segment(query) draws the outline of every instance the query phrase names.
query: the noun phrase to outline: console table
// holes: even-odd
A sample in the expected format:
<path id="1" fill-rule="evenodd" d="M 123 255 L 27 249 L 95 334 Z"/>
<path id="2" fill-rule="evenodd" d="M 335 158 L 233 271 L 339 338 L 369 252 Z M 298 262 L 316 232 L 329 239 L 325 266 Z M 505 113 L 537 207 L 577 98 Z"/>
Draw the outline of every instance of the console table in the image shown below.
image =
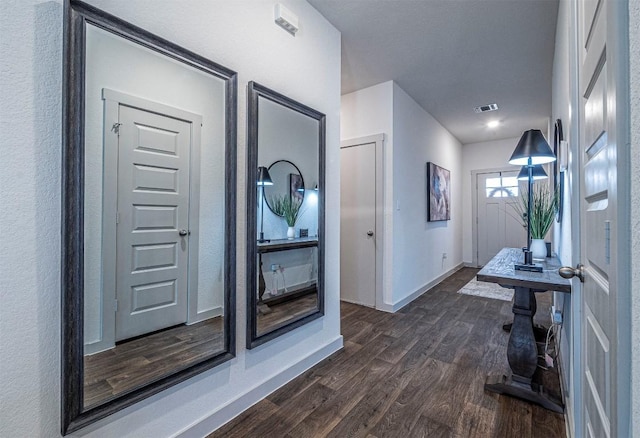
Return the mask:
<path id="1" fill-rule="evenodd" d="M 313 285 L 276 297 L 268 299 L 263 299 L 265 288 L 264 276 L 262 266 L 262 255 L 268 253 L 305 248 L 318 247 L 318 237 L 302 237 L 291 239 L 276 239 L 264 242 L 258 242 L 258 255 L 259 259 L 258 263 L 259 267 L 258 290 L 259 306 L 269 305 L 273 305 L 308 294 L 313 293 L 317 291 L 317 285 Z"/>
<path id="2" fill-rule="evenodd" d="M 542 262 L 543 272 L 531 272 L 515 270 L 514 263 L 523 263 L 523 251 L 518 248 L 503 248 L 477 275 L 477 280 L 496 283 L 503 287 L 515 289 L 513 309 L 514 318 L 507 349 L 508 362 L 511 369 L 511 375 L 488 376 L 484 386 L 486 390 L 512 396 L 532 402 L 559 413 L 564 413 L 563 402 L 548 395 L 542 386 L 531 381 L 536 370 L 538 361 L 538 351 L 534 334 L 533 317 L 536 311 L 536 302 L 535 293 L 550 291 L 571 293 L 570 281 L 559 276 L 558 269 L 562 266 L 556 257 L 547 258 Z"/>

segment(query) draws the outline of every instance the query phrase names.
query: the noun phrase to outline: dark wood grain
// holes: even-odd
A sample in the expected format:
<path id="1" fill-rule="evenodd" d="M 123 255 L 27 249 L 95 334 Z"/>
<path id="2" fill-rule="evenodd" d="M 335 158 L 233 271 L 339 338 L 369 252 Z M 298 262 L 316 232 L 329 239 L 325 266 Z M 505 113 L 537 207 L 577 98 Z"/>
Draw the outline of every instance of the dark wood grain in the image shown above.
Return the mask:
<path id="1" fill-rule="evenodd" d="M 504 286 L 523 287 L 531 288 L 537 291 L 555 291 L 569 293 L 571 292 L 571 284 L 569 280 L 564 278 L 559 275 L 558 270 L 562 265 L 556 257 L 550 257 L 539 263 L 543 267 L 543 272 L 530 272 L 515 270 L 514 264 L 519 263 L 523 263 L 523 253 L 521 249 L 517 248 L 503 248 L 491 261 L 478 272 L 477 277 L 478 281 L 493 282 Z"/>
<path id="2" fill-rule="evenodd" d="M 327 437 L 408 438 L 416 437 L 497 438 L 546 437 L 565 437 L 563 416 L 513 398 L 484 391 L 483 386 L 487 372 L 504 372 L 508 367 L 505 352 L 509 335 L 502 330 L 505 315 L 510 314 L 511 303 L 507 302 L 457 294 L 457 290 L 473 278 L 477 270 L 465 268 L 442 282 L 394 315 L 347 303 L 341 303 L 342 332 L 345 337 L 345 348 L 322 362 L 267 397 L 268 404 L 260 402 L 212 434 L 210 438 L 235 436 L 276 438 Z M 535 322 L 548 323 L 550 300 L 542 294 Z M 547 387 L 559 385 L 557 371 L 552 369 L 538 372 Z"/>
<path id="3" fill-rule="evenodd" d="M 297 297 L 291 298 L 283 302 L 273 301 L 269 303 L 270 312 L 265 314 L 258 313 L 257 318 L 257 333 L 260 335 L 276 329 L 301 316 L 316 311 L 318 306 L 317 292 L 310 294 L 307 293 Z"/>
<path id="4" fill-rule="evenodd" d="M 543 272 L 528 272 L 515 270 L 514 265 L 522 256 L 521 250 L 513 248 L 504 248 L 477 274 L 478 280 L 496 283 L 514 289 L 513 308 L 513 320 L 509 328 L 510 335 L 506 353 L 510 369 L 507 374 L 492 373 L 487 378 L 485 385 L 486 390 L 509 395 L 531 402 L 560 413 L 564 412 L 564 406 L 560 399 L 549 394 L 539 380 L 535 382 L 534 377 L 538 367 L 538 358 L 540 354 L 536 341 L 534 326 L 534 317 L 537 311 L 537 294 L 551 290 L 570 292 L 571 288 L 569 281 L 561 277 L 558 272 L 560 264 L 557 258 L 547 258 L 542 264 Z M 539 334 L 544 340 L 545 330 L 540 329 Z"/>
<path id="5" fill-rule="evenodd" d="M 183 369 L 211 354 L 224 349 L 224 338 L 222 317 L 218 317 L 192 325 L 181 325 L 123 342 L 116 345 L 116 347 L 84 358 L 84 408 L 87 409 L 134 389 L 148 382 L 157 380 L 178 370 Z"/>

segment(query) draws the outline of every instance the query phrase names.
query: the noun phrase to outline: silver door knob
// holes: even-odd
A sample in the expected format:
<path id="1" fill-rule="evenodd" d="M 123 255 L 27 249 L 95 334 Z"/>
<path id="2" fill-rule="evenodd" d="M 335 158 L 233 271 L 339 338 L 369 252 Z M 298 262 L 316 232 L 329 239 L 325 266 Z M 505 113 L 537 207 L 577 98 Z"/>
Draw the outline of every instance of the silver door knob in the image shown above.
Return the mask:
<path id="1" fill-rule="evenodd" d="M 190 234 L 190 231 L 183 229 L 181 230 L 179 230 L 179 235 L 182 236 L 186 236 Z"/>
<path id="2" fill-rule="evenodd" d="M 367 236 L 370 237 L 372 237 L 374 234 L 374 232 L 370 230 L 367 232 Z"/>
<path id="3" fill-rule="evenodd" d="M 570 279 L 577 276 L 580 282 L 584 282 L 584 267 L 582 264 L 578 264 L 576 268 L 573 268 L 568 266 L 564 266 L 559 268 L 558 272 L 560 276 L 566 279 Z"/>

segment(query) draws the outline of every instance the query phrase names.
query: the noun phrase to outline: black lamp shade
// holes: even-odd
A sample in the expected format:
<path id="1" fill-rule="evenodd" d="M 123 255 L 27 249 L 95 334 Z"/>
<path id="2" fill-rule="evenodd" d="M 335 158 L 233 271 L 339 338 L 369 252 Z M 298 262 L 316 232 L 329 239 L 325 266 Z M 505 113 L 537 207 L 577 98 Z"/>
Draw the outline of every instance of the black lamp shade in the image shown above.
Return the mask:
<path id="1" fill-rule="evenodd" d="M 548 178 L 548 176 L 544 169 L 541 165 L 533 165 L 532 168 L 532 180 L 539 180 Z M 517 177 L 518 180 L 528 180 L 528 167 L 523 165 Z"/>
<path id="2" fill-rule="evenodd" d="M 550 162 L 555 161 L 556 157 L 541 131 L 536 129 L 532 129 L 524 132 L 517 145 L 509 161 L 513 165 L 528 165 L 531 158 L 531 165 L 544 164 Z"/>
<path id="3" fill-rule="evenodd" d="M 259 186 L 264 186 L 273 185 L 273 183 L 267 168 L 261 165 L 258 169 L 258 173 L 257 184 Z"/>

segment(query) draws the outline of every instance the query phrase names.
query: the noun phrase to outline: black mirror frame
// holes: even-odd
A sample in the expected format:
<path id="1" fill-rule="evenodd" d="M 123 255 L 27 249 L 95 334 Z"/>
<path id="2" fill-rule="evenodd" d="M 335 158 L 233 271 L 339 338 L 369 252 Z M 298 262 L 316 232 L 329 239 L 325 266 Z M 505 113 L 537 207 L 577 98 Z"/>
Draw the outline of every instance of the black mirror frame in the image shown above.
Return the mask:
<path id="1" fill-rule="evenodd" d="M 562 222 L 563 209 L 564 203 L 564 171 L 560 171 L 559 158 L 561 143 L 564 139 L 563 128 L 561 119 L 557 119 L 554 125 L 554 146 L 553 151 L 557 159 L 553 163 L 553 186 L 555 190 L 558 190 L 558 207 L 556 218 L 558 223 Z"/>
<path id="2" fill-rule="evenodd" d="M 255 82 L 251 81 L 248 85 L 247 114 L 248 125 L 247 140 L 248 147 L 247 156 L 247 260 L 246 264 L 247 298 L 247 318 L 246 349 L 253 349 L 324 315 L 324 264 L 325 244 L 324 240 L 325 228 L 325 194 L 323 189 L 325 185 L 326 137 L 326 115 Z M 312 118 L 318 121 L 319 157 L 318 227 L 318 308 L 276 329 L 260 335 L 257 332 L 257 305 L 258 301 L 256 291 L 258 281 L 257 266 L 257 210 L 256 197 L 252 195 L 253 191 L 257 186 L 258 150 L 258 128 L 259 122 L 258 105 L 260 97 L 264 98 Z"/>
<path id="3" fill-rule="evenodd" d="M 276 161 L 269 165 L 268 170 L 270 171 L 270 175 L 272 175 L 271 169 L 278 163 L 288 163 L 294 167 L 300 176 L 302 180 L 303 184 L 303 200 L 307 190 L 304 186 L 304 177 L 301 172 L 299 168 L 292 162 L 285 159 L 281 159 Z M 263 195 L 265 203 L 271 212 L 277 216 L 282 217 L 284 216 L 279 215 L 275 212 L 270 204 L 268 199 L 263 191 Z"/>
<path id="4" fill-rule="evenodd" d="M 237 73 L 231 70 L 79 0 L 64 0 L 63 98 L 62 178 L 61 321 L 61 388 L 62 392 L 61 415 L 61 430 L 63 435 L 68 434 L 188 379 L 235 357 L 235 308 L 236 230 Z M 225 81 L 225 153 L 226 157 L 225 232 L 224 350 L 214 356 L 87 410 L 83 410 L 83 328 L 84 284 L 83 265 L 84 185 L 85 51 L 87 22 L 135 43 L 193 67 Z"/>

